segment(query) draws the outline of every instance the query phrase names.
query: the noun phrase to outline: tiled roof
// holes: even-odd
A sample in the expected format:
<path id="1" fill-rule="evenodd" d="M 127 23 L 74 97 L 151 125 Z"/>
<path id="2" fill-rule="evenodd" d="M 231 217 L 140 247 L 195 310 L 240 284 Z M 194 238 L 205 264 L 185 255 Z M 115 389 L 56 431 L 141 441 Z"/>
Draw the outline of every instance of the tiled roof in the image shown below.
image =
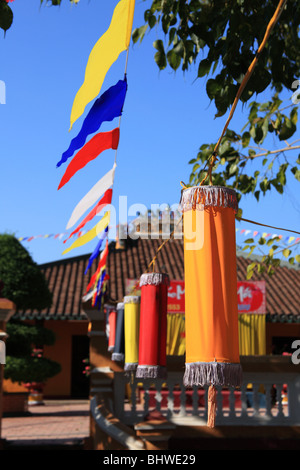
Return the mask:
<path id="1" fill-rule="evenodd" d="M 81 306 L 81 299 L 84 294 L 91 275 L 97 267 L 98 260 L 94 261 L 88 275 L 84 275 L 90 254 L 39 265 L 45 276 L 50 289 L 53 293 L 53 303 L 51 308 L 40 312 L 36 311 L 17 312 L 14 318 L 77 319 L 82 319 L 86 318 Z M 110 298 L 116 301 L 121 301 L 126 293 L 126 279 L 138 279 L 150 263 L 162 241 L 162 240 L 139 239 L 135 240 L 127 239 L 126 249 L 117 249 L 114 242 L 109 243 L 109 253 L 107 265 L 107 270 L 110 277 Z M 251 280 L 266 280 L 267 311 L 269 319 L 289 321 L 292 319 L 300 321 L 300 303 L 299 298 L 300 270 L 285 266 L 280 266 L 271 278 L 265 274 L 259 276 L 255 274 Z M 179 280 L 184 279 L 183 246 L 182 240 L 169 240 L 158 254 L 156 262 L 156 270 L 167 272 L 172 280 Z M 238 281 L 246 280 L 247 266 L 252 260 L 238 254 L 237 259 L 237 271 Z"/>

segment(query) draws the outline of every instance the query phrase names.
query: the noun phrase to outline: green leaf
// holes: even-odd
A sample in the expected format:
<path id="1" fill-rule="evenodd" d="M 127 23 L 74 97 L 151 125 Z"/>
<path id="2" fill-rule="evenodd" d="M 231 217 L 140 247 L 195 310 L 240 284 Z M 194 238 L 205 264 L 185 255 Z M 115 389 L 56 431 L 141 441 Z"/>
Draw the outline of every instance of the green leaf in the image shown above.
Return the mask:
<path id="1" fill-rule="evenodd" d="M 163 44 L 162 40 L 156 40 L 153 44 L 153 45 L 157 50 L 159 52 L 156 52 L 154 57 L 155 61 L 161 70 L 167 67 L 167 62 Z"/>
<path id="2" fill-rule="evenodd" d="M 250 280 L 252 277 L 254 273 L 254 271 L 252 270 L 247 271 L 249 270 L 247 270 L 246 280 Z"/>
<path id="3" fill-rule="evenodd" d="M 147 23 L 139 28 L 137 28 L 133 31 L 132 36 L 133 43 L 136 43 L 140 38 L 140 42 L 142 41 L 146 32 L 148 28 L 148 27 Z"/>
<path id="4" fill-rule="evenodd" d="M 176 69 L 180 66 L 181 60 L 181 56 L 177 53 L 176 53 L 174 49 L 171 49 L 167 54 L 167 59 L 169 64 L 172 68 L 174 70 L 178 70 Z"/>
<path id="5" fill-rule="evenodd" d="M 286 116 L 284 119 L 284 122 L 279 133 L 279 139 L 282 140 L 286 140 L 290 138 L 295 132 L 296 131 L 296 127 L 294 123 L 289 119 Z"/>
<path id="6" fill-rule="evenodd" d="M 215 95 L 220 91 L 221 87 L 221 86 L 217 81 L 213 79 L 209 79 L 207 82 L 206 87 L 207 94 L 208 96 L 211 100 L 214 99 Z"/>
<path id="7" fill-rule="evenodd" d="M 0 28 L 2 28 L 5 32 L 11 27 L 13 20 L 13 13 L 11 9 L 7 4 L 6 2 L 1 0 L 0 3 Z"/>
<path id="8" fill-rule="evenodd" d="M 290 114 L 290 119 L 293 124 L 296 125 L 298 120 L 298 110 L 296 106 L 295 108 L 293 108 Z"/>
<path id="9" fill-rule="evenodd" d="M 243 148 L 248 147 L 248 146 L 250 142 L 251 137 L 249 132 L 247 131 L 243 133 L 242 138 L 242 144 Z"/>
<path id="10" fill-rule="evenodd" d="M 155 26 L 156 22 L 156 18 L 155 15 L 149 15 L 148 18 L 148 23 L 151 29 Z"/>
<path id="11" fill-rule="evenodd" d="M 200 63 L 198 69 L 198 77 L 202 77 L 209 74 L 211 66 L 211 61 L 207 59 L 203 59 Z"/>
<path id="12" fill-rule="evenodd" d="M 294 175 L 297 180 L 300 181 L 300 169 L 296 168 L 298 167 L 293 167 L 292 169 L 291 167 L 291 171 Z"/>
<path id="13" fill-rule="evenodd" d="M 285 249 L 284 249 L 282 253 L 285 258 L 286 258 L 290 255 L 291 251 L 291 250 L 287 248 Z"/>
<path id="14" fill-rule="evenodd" d="M 252 271 L 253 271 L 255 267 L 257 264 L 256 262 L 254 262 L 250 263 L 247 267 L 247 272 Z"/>

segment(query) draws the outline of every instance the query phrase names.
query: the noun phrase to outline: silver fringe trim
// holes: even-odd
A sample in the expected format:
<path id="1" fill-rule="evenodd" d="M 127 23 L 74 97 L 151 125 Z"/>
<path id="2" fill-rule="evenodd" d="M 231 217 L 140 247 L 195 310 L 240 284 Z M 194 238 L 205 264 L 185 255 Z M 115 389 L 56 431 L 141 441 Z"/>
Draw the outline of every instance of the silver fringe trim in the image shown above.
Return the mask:
<path id="1" fill-rule="evenodd" d="M 124 371 L 127 372 L 132 371 L 136 371 L 137 367 L 138 367 L 138 363 L 126 363 L 124 367 Z"/>
<path id="2" fill-rule="evenodd" d="M 166 367 L 159 366 L 143 365 L 138 365 L 136 372 L 136 378 L 165 378 L 167 377 L 167 371 Z"/>
<path id="3" fill-rule="evenodd" d="M 109 352 L 113 352 L 114 350 L 114 346 L 109 346 L 108 349 Z"/>
<path id="4" fill-rule="evenodd" d="M 106 309 L 106 313 L 108 314 L 114 311 L 116 311 L 116 307 L 108 304 L 105 304 L 104 307 Z"/>
<path id="5" fill-rule="evenodd" d="M 113 353 L 112 356 L 112 360 L 117 361 L 123 361 L 124 359 L 124 354 L 122 353 Z"/>
<path id="6" fill-rule="evenodd" d="M 126 304 L 130 303 L 139 304 L 140 302 L 140 297 L 138 296 L 125 296 L 123 300 L 125 305 Z"/>
<path id="7" fill-rule="evenodd" d="M 164 284 L 169 285 L 170 281 L 169 282 L 169 277 L 167 274 L 163 273 L 147 273 L 142 275 L 140 278 L 140 286 L 150 285 L 154 285 L 157 286 L 161 284 Z"/>
<path id="8" fill-rule="evenodd" d="M 208 363 L 202 362 L 196 362 L 194 363 L 186 363 L 185 368 L 185 372 L 183 382 L 186 387 L 193 386 L 216 385 L 225 386 L 240 387 L 242 383 L 242 369 L 241 364 L 237 363 L 209 362 Z"/>
<path id="9" fill-rule="evenodd" d="M 123 302 L 119 302 L 117 305 L 117 310 L 122 309 L 124 309 L 124 303 Z"/>
<path id="10" fill-rule="evenodd" d="M 236 192 L 232 189 L 220 186 L 195 186 L 187 189 L 183 191 L 180 203 L 180 207 L 183 212 L 193 209 L 203 210 L 207 206 L 215 207 L 232 208 L 236 213 L 238 210 L 238 204 L 236 194 Z"/>

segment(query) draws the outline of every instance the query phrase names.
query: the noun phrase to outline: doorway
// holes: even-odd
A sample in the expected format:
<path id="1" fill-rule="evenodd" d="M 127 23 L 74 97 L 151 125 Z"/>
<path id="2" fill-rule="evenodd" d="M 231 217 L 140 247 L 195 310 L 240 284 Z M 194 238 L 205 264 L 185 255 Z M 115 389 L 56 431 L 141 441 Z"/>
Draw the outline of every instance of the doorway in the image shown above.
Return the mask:
<path id="1" fill-rule="evenodd" d="M 85 368 L 87 364 L 83 361 L 89 358 L 89 337 L 85 335 L 72 335 L 72 354 L 71 377 L 71 397 L 74 398 L 87 399 L 89 396 L 89 379 L 84 373 Z"/>

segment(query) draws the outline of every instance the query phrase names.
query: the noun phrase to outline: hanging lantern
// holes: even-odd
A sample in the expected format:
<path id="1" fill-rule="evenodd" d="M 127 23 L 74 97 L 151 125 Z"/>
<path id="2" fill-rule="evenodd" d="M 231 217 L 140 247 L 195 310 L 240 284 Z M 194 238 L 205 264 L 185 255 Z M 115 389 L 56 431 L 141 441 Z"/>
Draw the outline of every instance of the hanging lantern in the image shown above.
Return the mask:
<path id="1" fill-rule="evenodd" d="M 125 345 L 125 362 L 124 371 L 136 371 L 138 364 L 139 340 L 139 331 L 140 309 L 140 296 L 125 296 L 124 299 L 124 323 Z"/>
<path id="2" fill-rule="evenodd" d="M 166 347 L 167 325 L 167 303 L 169 282 L 169 278 L 167 274 L 157 273 L 148 273 L 141 276 L 140 281 L 141 293 L 140 316 L 139 351 L 139 362 L 136 373 L 136 377 L 141 378 L 166 378 Z"/>
<path id="3" fill-rule="evenodd" d="M 216 386 L 240 387 L 242 379 L 242 372 L 239 355 L 238 318 L 236 256 L 235 227 L 235 214 L 237 210 L 237 201 L 235 191 L 224 187 L 206 186 L 200 186 L 183 190 L 181 204 L 184 221 L 184 254 L 185 276 L 185 311 L 186 333 L 186 361 L 184 379 L 184 386 L 202 386 L 209 385 L 208 398 L 208 426 L 214 427 L 216 403 Z"/>
<path id="4" fill-rule="evenodd" d="M 107 305 L 105 305 L 106 317 L 106 333 L 108 340 L 108 351 L 112 353 L 114 350 L 115 345 L 116 325 L 117 312 L 115 306 Z"/>
<path id="5" fill-rule="evenodd" d="M 117 312 L 116 327 L 115 342 L 114 351 L 112 355 L 112 360 L 117 361 L 123 361 L 124 359 L 124 348 L 125 350 L 124 341 L 124 303 L 120 301 L 117 305 Z"/>

